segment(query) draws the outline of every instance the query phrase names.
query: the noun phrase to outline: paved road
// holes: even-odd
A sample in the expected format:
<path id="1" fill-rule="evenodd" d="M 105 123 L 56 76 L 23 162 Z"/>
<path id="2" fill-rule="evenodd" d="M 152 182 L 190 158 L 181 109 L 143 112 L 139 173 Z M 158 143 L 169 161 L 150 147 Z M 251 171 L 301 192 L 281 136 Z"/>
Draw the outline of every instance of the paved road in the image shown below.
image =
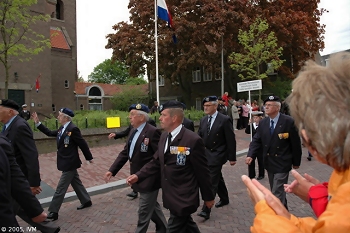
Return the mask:
<path id="1" fill-rule="evenodd" d="M 134 232 L 137 220 L 138 199 L 133 200 L 127 199 L 126 194 L 131 191 L 129 187 L 124 187 L 102 194 L 92 196 L 93 207 L 78 211 L 76 207 L 80 205 L 78 200 L 70 201 L 63 204 L 59 214 L 59 218 L 56 222 L 61 226 L 61 232 L 89 232 L 93 233 L 100 232 Z M 244 162 L 245 154 L 238 158 L 237 164 L 233 167 L 227 164 L 223 167 L 224 177 L 229 191 L 230 199 L 230 204 L 221 208 L 214 208 L 210 219 L 206 221 L 194 214 L 193 217 L 198 224 L 202 233 L 219 233 L 228 232 L 243 233 L 248 232 L 255 215 L 251 202 L 247 194 L 246 189 L 240 178 L 242 174 L 247 174 L 247 167 Z M 92 187 L 103 184 L 102 176 L 107 170 L 119 151 L 123 148 L 122 141 L 118 140 L 115 145 L 106 147 L 92 148 L 92 152 L 95 158 L 95 163 L 88 165 L 84 163 L 79 173 L 83 182 L 86 187 Z M 55 153 L 46 154 L 40 155 L 40 162 L 42 177 L 43 181 L 55 189 L 60 173 L 56 170 Z M 304 148 L 301 168 L 298 171 L 302 173 L 306 172 L 321 180 L 328 180 L 329 176 L 331 172 L 331 168 L 314 160 L 310 162 L 306 160 L 307 152 Z M 288 202 L 290 211 L 300 217 L 313 215 L 311 208 L 306 204 L 293 195 L 288 195 Z M 235 131 L 237 140 L 237 151 L 245 151 L 249 144 L 249 136 L 240 131 Z M 127 164 L 113 180 L 124 179 L 129 175 L 129 168 Z M 155 232 L 154 224 L 151 222 L 148 232 Z M 165 216 L 169 218 L 169 210 L 163 209 Z M 262 182 L 268 188 L 268 181 L 266 177 Z M 20 225 L 26 226 L 26 224 L 20 221 Z M 158 198 L 161 204 L 161 193 Z"/>

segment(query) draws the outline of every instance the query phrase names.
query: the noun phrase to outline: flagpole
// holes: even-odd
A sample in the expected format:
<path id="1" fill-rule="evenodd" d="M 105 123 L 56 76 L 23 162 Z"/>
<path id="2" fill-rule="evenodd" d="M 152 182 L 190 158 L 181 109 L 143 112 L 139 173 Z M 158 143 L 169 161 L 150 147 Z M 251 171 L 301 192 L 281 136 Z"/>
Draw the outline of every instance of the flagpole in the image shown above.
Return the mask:
<path id="1" fill-rule="evenodd" d="M 158 64 L 158 47 L 157 30 L 157 17 L 158 19 L 157 12 L 157 0 L 154 1 L 155 13 L 155 47 L 156 65 L 156 96 L 158 104 L 160 105 L 159 94 L 159 81 Z"/>
<path id="2" fill-rule="evenodd" d="M 222 39 L 221 44 L 222 45 L 221 52 L 221 76 L 222 74 L 221 79 L 221 94 L 222 96 L 225 92 L 224 89 L 224 58 L 223 43 L 223 34 L 221 38 Z"/>

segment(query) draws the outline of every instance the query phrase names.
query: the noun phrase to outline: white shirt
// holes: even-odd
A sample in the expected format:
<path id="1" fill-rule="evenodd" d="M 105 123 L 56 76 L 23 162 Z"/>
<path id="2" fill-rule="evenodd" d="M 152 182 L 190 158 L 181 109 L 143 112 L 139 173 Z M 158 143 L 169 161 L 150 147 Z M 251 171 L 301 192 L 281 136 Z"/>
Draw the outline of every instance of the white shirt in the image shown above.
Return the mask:
<path id="1" fill-rule="evenodd" d="M 171 143 L 177 135 L 178 135 L 181 130 L 183 126 L 181 123 L 180 125 L 171 132 L 172 137 L 171 138 Z M 165 143 L 164 153 L 166 152 L 168 145 L 168 138 Z"/>

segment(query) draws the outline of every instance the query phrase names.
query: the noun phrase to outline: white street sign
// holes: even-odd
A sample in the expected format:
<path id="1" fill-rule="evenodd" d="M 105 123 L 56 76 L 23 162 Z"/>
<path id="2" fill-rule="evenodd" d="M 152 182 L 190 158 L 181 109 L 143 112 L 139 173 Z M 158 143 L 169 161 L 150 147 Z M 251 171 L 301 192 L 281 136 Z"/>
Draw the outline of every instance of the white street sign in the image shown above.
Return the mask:
<path id="1" fill-rule="evenodd" d="M 258 90 L 262 89 L 262 80 L 253 80 L 255 81 L 251 81 L 241 82 L 237 83 L 237 92 L 241 92 L 254 90 Z"/>

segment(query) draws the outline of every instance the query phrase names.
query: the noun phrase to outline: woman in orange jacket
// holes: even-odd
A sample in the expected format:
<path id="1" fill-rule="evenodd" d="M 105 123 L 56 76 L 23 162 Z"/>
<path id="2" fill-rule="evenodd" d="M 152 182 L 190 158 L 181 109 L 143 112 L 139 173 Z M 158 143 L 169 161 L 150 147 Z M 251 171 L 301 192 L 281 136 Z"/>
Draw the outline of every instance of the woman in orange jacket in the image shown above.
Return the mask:
<path id="1" fill-rule="evenodd" d="M 332 232 L 341 233 L 350 232 L 350 147 L 350 92 L 350 53 L 340 53 L 332 56 L 327 67 L 320 66 L 310 60 L 293 83 L 293 91 L 288 100 L 292 117 L 293 117 L 306 147 L 317 160 L 332 167 L 334 170 L 328 183 L 328 203 L 317 219 L 311 217 L 299 218 L 289 213 L 278 199 L 266 188 L 256 180 L 251 180 L 246 176 L 242 176 L 242 180 L 246 185 L 255 206 L 256 215 L 251 232 L 300 232 L 325 233 Z M 293 175 L 298 180 L 298 196 L 306 200 L 310 197 L 310 190 L 315 188 L 315 184 L 292 170 Z M 333 117 L 336 112 L 338 117 Z"/>

